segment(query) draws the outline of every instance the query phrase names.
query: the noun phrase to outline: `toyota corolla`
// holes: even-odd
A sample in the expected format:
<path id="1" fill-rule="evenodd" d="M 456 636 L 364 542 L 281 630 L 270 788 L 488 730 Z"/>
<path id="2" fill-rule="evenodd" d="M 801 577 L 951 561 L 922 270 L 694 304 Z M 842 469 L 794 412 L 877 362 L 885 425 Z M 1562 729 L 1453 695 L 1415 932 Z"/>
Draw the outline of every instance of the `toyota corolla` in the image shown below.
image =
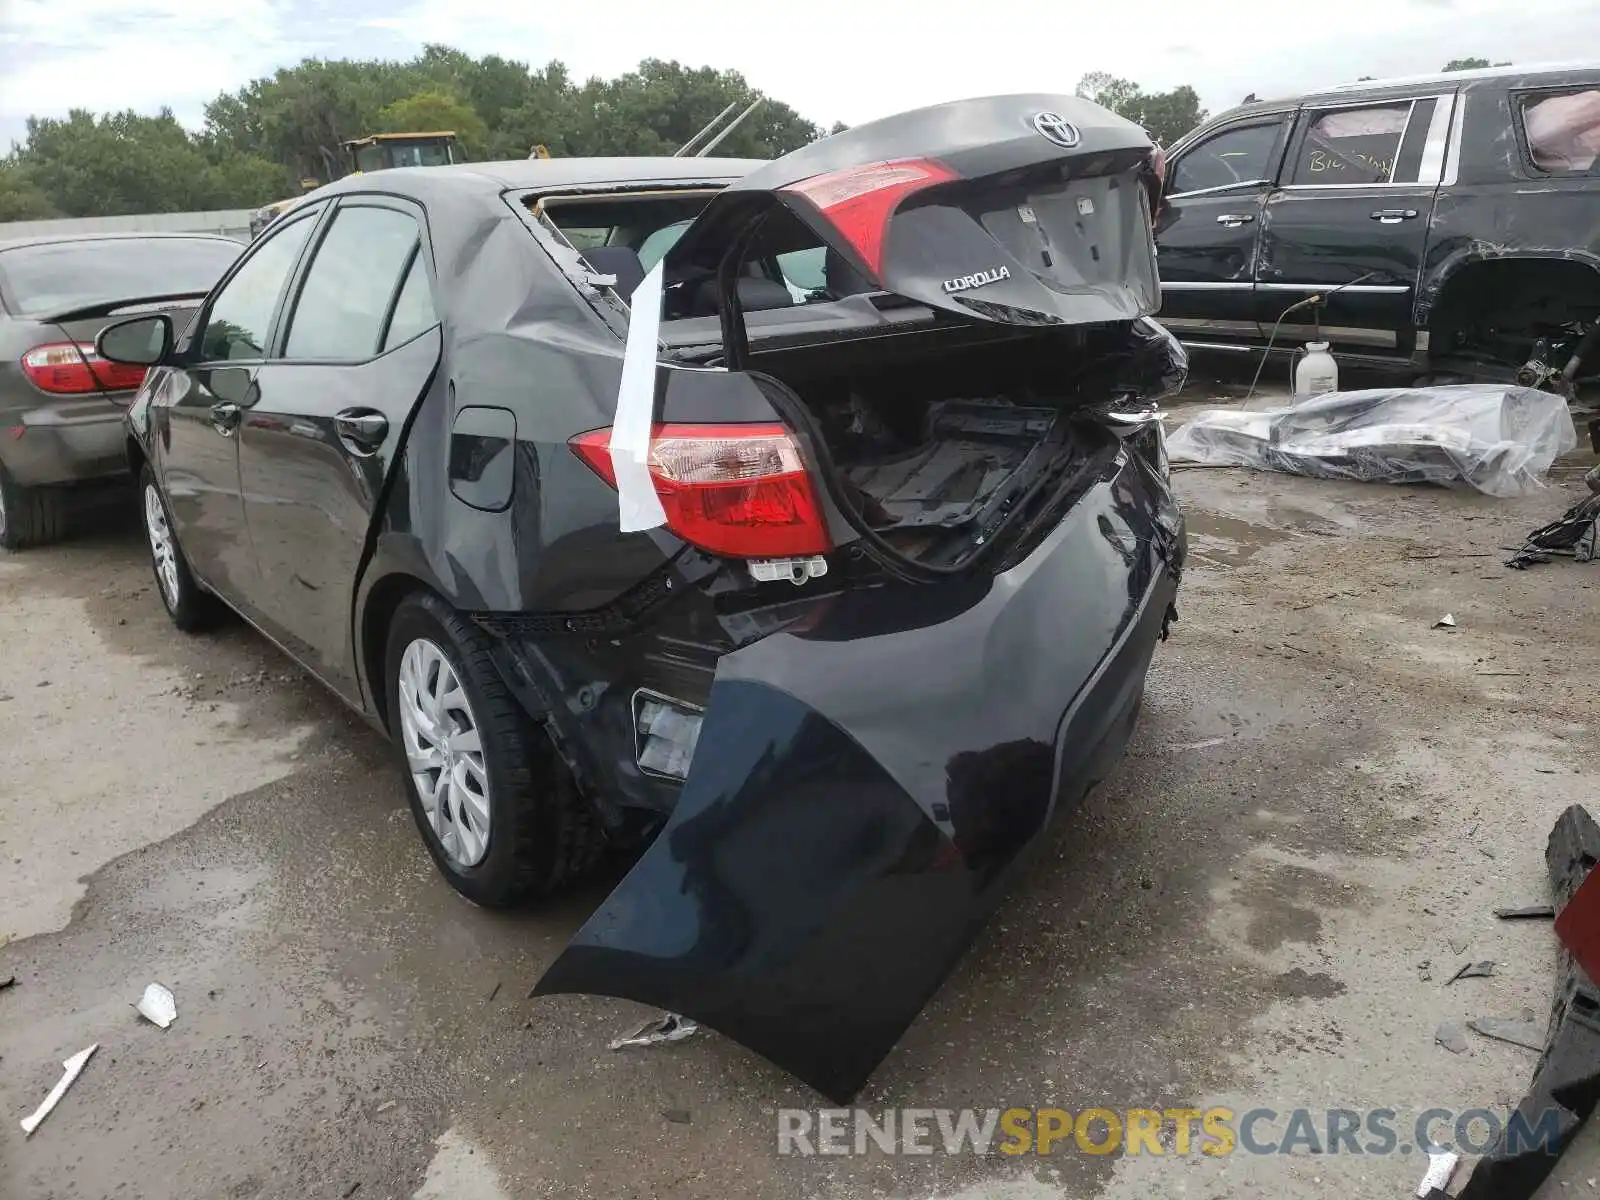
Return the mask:
<path id="1" fill-rule="evenodd" d="M 1117 761 L 1136 717 L 1153 651 L 1169 625 L 1186 546 L 1154 403 L 1183 382 L 1184 352 L 1149 316 L 1160 304 L 1150 223 L 1154 149 L 1140 128 L 1084 101 L 1055 96 L 1008 96 L 940 105 L 861 126 L 767 163 L 704 159 L 538 160 L 386 172 L 344 180 L 313 194 L 250 247 L 181 338 L 162 314 L 119 322 L 98 339 L 105 360 L 153 367 L 127 421 L 160 597 L 180 629 L 197 629 L 225 605 L 259 628 L 392 739 L 419 830 L 442 875 L 477 904 L 503 906 L 566 885 L 611 845 L 640 852 L 630 870 L 536 987 L 626 997 L 699 1018 L 842 1102 L 858 1090 L 981 929 L 1031 848 Z"/>

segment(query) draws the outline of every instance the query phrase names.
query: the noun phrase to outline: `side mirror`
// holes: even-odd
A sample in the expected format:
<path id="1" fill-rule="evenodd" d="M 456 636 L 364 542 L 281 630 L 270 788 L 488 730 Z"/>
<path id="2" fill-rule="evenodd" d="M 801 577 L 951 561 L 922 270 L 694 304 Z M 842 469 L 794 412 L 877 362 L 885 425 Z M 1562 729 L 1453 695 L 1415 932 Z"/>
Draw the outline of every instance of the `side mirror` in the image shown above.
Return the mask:
<path id="1" fill-rule="evenodd" d="M 114 363 L 143 366 L 156 366 L 166 361 L 176 343 L 172 319 L 163 313 L 130 318 L 107 325 L 98 334 L 95 341 L 95 351 L 101 358 Z"/>

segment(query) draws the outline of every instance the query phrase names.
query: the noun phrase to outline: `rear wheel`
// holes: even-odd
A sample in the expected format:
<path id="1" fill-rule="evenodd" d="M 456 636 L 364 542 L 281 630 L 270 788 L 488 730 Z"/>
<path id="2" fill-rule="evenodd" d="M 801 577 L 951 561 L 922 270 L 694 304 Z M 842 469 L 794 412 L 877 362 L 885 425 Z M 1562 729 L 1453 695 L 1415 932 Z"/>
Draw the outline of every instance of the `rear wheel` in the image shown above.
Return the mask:
<path id="1" fill-rule="evenodd" d="M 177 540 L 166 503 L 151 467 L 147 463 L 140 472 L 139 485 L 141 511 L 158 591 L 172 621 L 181 631 L 192 632 L 206 628 L 214 622 L 220 610 L 218 601 L 199 587 L 191 572 Z"/>
<path id="2" fill-rule="evenodd" d="M 59 541 L 65 531 L 65 509 L 59 490 L 48 488 L 26 488 L 14 483 L 4 467 L 0 464 L 0 547 L 14 551 Z"/>
<path id="3" fill-rule="evenodd" d="M 605 841 L 592 808 L 583 798 L 547 736 L 532 724 L 509 693 L 490 660 L 487 637 L 434 596 L 418 593 L 399 604 L 390 626 L 386 657 L 388 710 L 413 815 L 433 861 L 455 889 L 480 906 L 499 908 L 551 891 L 582 875 L 599 857 Z"/>

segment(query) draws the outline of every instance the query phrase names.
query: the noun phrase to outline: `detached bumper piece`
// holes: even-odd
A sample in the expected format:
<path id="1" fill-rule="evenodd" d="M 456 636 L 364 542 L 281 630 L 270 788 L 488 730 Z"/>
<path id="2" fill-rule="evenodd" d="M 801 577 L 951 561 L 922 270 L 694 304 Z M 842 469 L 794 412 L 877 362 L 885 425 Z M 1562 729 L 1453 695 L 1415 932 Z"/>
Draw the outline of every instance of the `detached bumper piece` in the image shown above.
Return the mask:
<path id="1" fill-rule="evenodd" d="M 842 1105 L 854 1096 L 982 930 L 1042 832 L 1114 766 L 1133 727 L 1150 659 L 1169 618 L 1182 556 L 1182 523 L 1154 473 L 1125 457 L 1022 564 L 998 577 L 965 576 L 941 583 L 839 592 L 816 622 L 753 642 L 720 659 L 681 796 L 660 834 L 538 983 L 534 994 L 581 992 L 630 999 L 692 1018 L 755 1051 Z M 642 735 L 676 735 L 681 717 L 640 706 Z"/>
<path id="2" fill-rule="evenodd" d="M 1557 930 L 1563 943 L 1559 984 L 1553 1004 L 1549 1036 L 1529 1089 L 1488 1154 L 1479 1161 L 1457 1200 L 1526 1200 L 1534 1195 L 1600 1102 L 1600 991 L 1570 948 L 1590 958 L 1600 946 L 1600 875 L 1583 888 L 1600 856 L 1600 827 L 1583 807 L 1574 805 L 1563 813 L 1551 832 L 1546 857 L 1557 915 Z M 1518 1138 L 1522 1144 L 1510 1146 L 1508 1130 L 1519 1118 L 1525 1131 L 1540 1131 L 1541 1136 Z M 1547 1139 L 1540 1125 L 1552 1111 L 1558 1115 Z M 1429 1200 L 1446 1197 L 1443 1191 L 1434 1191 Z"/>

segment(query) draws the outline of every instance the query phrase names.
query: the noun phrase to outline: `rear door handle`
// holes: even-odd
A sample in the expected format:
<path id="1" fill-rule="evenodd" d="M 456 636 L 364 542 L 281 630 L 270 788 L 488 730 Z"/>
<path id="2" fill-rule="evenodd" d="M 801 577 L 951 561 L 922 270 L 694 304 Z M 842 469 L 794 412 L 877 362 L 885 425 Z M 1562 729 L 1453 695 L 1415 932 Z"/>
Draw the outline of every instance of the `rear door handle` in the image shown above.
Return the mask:
<path id="1" fill-rule="evenodd" d="M 1370 218 L 1385 224 L 1396 224 L 1404 220 L 1415 219 L 1419 214 L 1417 209 L 1379 209 L 1370 214 Z"/>
<path id="2" fill-rule="evenodd" d="M 373 453 L 382 443 L 388 431 L 388 420 L 382 414 L 370 409 L 348 409 L 335 416 L 335 428 L 339 437 L 353 452 L 364 455 Z"/>
<path id="3" fill-rule="evenodd" d="M 1229 227 L 1235 227 L 1255 221 L 1255 214 L 1221 214 L 1216 217 L 1216 223 Z"/>
<path id="4" fill-rule="evenodd" d="M 230 436 L 237 430 L 241 417 L 241 410 L 238 405 L 230 402 L 221 402 L 210 407 L 209 414 L 213 427 L 224 436 Z"/>

